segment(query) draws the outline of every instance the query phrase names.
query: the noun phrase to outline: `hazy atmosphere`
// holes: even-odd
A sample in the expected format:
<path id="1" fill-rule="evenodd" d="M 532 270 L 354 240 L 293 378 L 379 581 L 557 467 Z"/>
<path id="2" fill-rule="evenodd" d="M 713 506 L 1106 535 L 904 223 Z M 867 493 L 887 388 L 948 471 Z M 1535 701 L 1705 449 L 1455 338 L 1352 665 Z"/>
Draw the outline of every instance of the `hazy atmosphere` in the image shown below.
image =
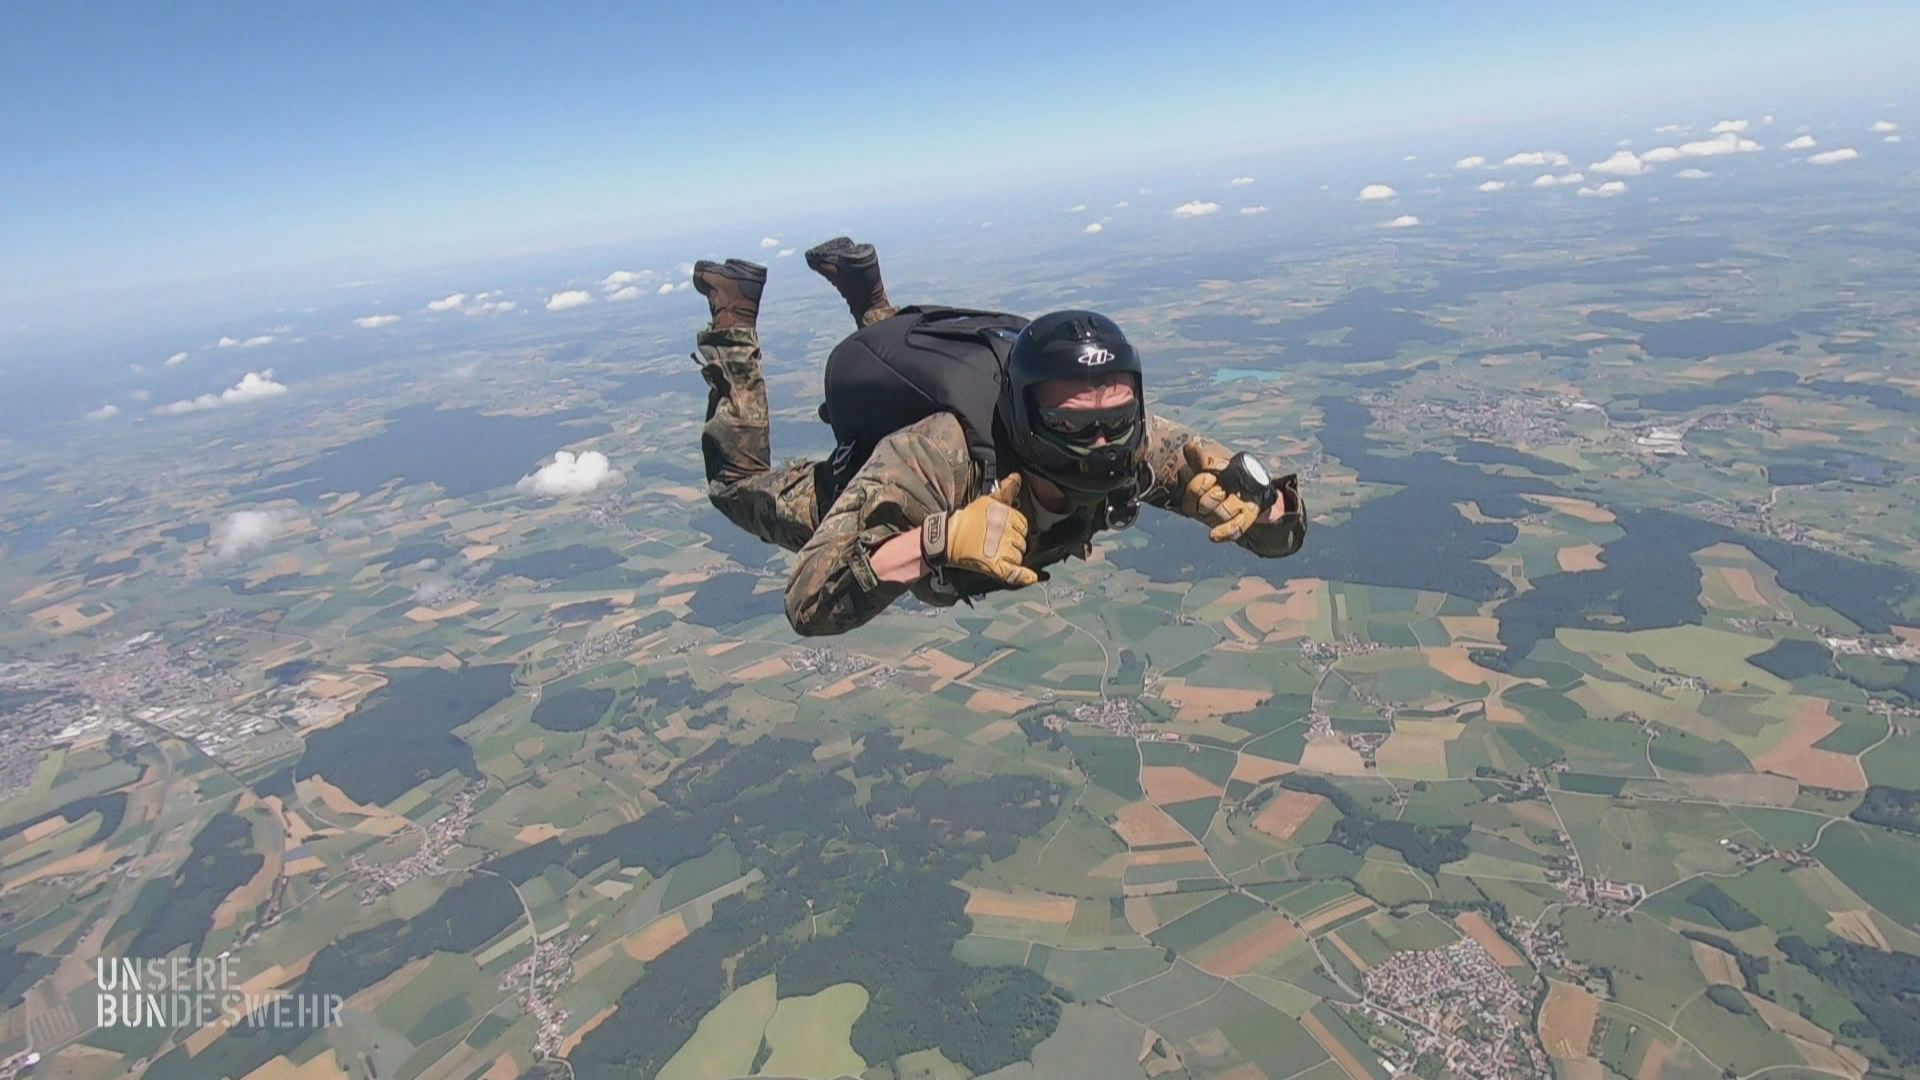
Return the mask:
<path id="1" fill-rule="evenodd" d="M 19 5 L 0 20 L 0 768 L 0 1077 L 970 1080 L 1519 1080 L 1859 1080 L 1920 1074 L 1920 157 L 1914 5 L 1114 5 L 593 5 L 565 8 Z"/>

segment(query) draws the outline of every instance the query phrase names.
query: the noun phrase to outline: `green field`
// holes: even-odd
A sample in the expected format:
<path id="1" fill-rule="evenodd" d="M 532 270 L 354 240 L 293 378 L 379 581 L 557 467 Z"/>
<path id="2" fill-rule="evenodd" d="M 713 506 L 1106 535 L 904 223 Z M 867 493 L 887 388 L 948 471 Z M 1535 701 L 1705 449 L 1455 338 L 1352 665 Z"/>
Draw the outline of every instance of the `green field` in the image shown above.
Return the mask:
<path id="1" fill-rule="evenodd" d="M 1143 1023 L 1151 1023 L 1178 1010 L 1186 1008 L 1210 996 L 1221 988 L 1223 981 L 1188 963 L 1180 962 L 1161 975 L 1112 994 L 1112 1002 L 1122 1013 Z"/>
<path id="2" fill-rule="evenodd" d="M 1693 961 L 1688 941 L 1647 918 L 1636 917 L 1631 924 L 1619 918 L 1605 918 L 1583 910 L 1567 912 L 1562 924 L 1569 955 L 1576 960 L 1608 968 L 1613 974 L 1612 986 L 1617 1001 L 1657 1017 L 1671 1017 L 1706 986 L 1705 981 Z"/>
<path id="3" fill-rule="evenodd" d="M 1181 953 L 1190 951 L 1231 930 L 1245 920 L 1265 910 L 1259 902 L 1241 893 L 1229 892 L 1153 932 L 1149 937 L 1155 944 Z"/>
<path id="4" fill-rule="evenodd" d="M 1643 884 L 1650 892 L 1693 872 L 1731 870 L 1737 863 L 1718 842 L 1745 829 L 1723 808 L 1648 802 L 1624 802 L 1603 797 L 1560 794 L 1553 799 L 1587 873 Z"/>
<path id="5" fill-rule="evenodd" d="M 985 1075 L 984 1080 L 1127 1080 L 1143 1080 L 1145 1074 L 1138 1062 L 1139 1028 L 1112 1010 L 1084 1004 L 1069 1004 L 1062 1008 L 1058 1028 L 1035 1048 L 1031 1061 L 1018 1063 Z M 813 1073 L 805 1075 L 826 1076 L 830 1074 Z M 769 1066 L 766 1075 L 775 1075 Z"/>
<path id="6" fill-rule="evenodd" d="M 1920 929 L 1920 842 L 1901 834 L 1844 821 L 1828 828 L 1814 853 L 1845 884 L 1884 913 L 1912 929 Z"/>
<path id="7" fill-rule="evenodd" d="M 1330 1056 L 1294 1018 L 1269 1008 L 1240 1010 L 1223 1021 L 1218 1028 L 1237 1050 L 1260 1067 L 1267 1076 L 1291 1076 Z"/>
<path id="8" fill-rule="evenodd" d="M 1317 881 L 1303 888 L 1288 893 L 1277 901 L 1281 907 L 1295 916 L 1303 917 L 1354 893 L 1354 889 L 1347 881 Z"/>
<path id="9" fill-rule="evenodd" d="M 843 1073 L 860 1074 L 867 1064 L 850 1046 L 851 1028 L 869 1003 L 866 989 L 852 982 L 833 985 L 813 995 L 781 999 L 763 1033 L 773 1053 L 759 1070 L 766 1075 L 833 1076 Z"/>
<path id="10" fill-rule="evenodd" d="M 723 842 L 704 855 L 674 867 L 667 879 L 668 883 L 661 902 L 663 910 L 670 909 L 713 890 L 739 877 L 743 869 L 739 854 L 730 843 Z"/>
<path id="11" fill-rule="evenodd" d="M 1076 735 L 1067 736 L 1067 744 L 1081 770 L 1094 783 L 1130 801 L 1144 798 L 1139 782 L 1140 752 L 1134 740 L 1112 736 Z"/>
<path id="12" fill-rule="evenodd" d="M 1168 968 L 1163 949 L 1143 947 L 1132 948 L 1072 949 L 1060 948 L 1052 950 L 1042 974 L 1048 979 L 1082 1000 L 1093 1000 L 1162 972 Z"/>
<path id="13" fill-rule="evenodd" d="M 1787 1038 L 1769 1028 L 1759 1016 L 1751 1014 L 1741 1015 L 1729 1010 L 1703 994 L 1684 1008 L 1671 1026 L 1714 1062 L 1743 1074 L 1776 1064 L 1794 1061 L 1797 1056 Z"/>
<path id="14" fill-rule="evenodd" d="M 693 1036 L 667 1061 L 658 1074 L 660 1080 L 725 1080 L 749 1073 L 764 1032 L 778 1005 L 774 975 L 767 975 L 733 991 L 701 1019 Z"/>
<path id="15" fill-rule="evenodd" d="M 1203 838 L 1207 833 L 1220 802 L 1219 798 L 1203 798 L 1168 804 L 1162 807 L 1165 812 L 1197 839 Z"/>

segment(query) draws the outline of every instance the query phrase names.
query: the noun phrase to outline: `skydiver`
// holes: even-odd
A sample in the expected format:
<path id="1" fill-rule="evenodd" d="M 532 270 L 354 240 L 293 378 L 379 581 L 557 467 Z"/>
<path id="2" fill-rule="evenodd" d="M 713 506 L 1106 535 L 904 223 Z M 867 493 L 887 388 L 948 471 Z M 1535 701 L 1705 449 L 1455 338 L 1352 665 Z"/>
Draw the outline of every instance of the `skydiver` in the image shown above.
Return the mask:
<path id="1" fill-rule="evenodd" d="M 828 358 L 828 401 L 820 410 L 841 440 L 831 458 L 773 466 L 757 319 L 767 269 L 743 260 L 697 262 L 692 282 L 709 303 L 711 323 L 698 334 L 695 358 L 710 389 L 702 445 L 711 501 L 730 521 L 762 540 L 799 553 L 785 592 L 785 612 L 795 632 L 807 636 L 841 634 L 871 620 L 906 591 L 934 606 L 1043 581 L 1042 569 L 1067 557 L 1086 558 L 1099 531 L 1128 526 L 1141 503 L 1206 523 L 1213 542 L 1234 542 L 1263 559 L 1290 556 L 1303 545 L 1308 520 L 1294 474 L 1273 478 L 1259 461 L 1146 411 L 1139 355 L 1113 320 L 1089 311 L 1057 311 L 1035 319 L 950 308 L 894 307 L 887 295 L 874 247 L 839 237 L 806 252 L 807 264 L 839 290 L 858 328 Z"/>

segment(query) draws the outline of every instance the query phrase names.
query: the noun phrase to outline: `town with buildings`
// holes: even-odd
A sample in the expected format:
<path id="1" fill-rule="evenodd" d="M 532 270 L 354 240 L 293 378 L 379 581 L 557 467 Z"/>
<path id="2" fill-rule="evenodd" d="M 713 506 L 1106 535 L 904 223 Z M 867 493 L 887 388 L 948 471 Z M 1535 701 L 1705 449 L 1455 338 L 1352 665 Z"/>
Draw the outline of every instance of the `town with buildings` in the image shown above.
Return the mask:
<path id="1" fill-rule="evenodd" d="M 1431 1054 L 1455 1075 L 1483 1080 L 1513 1080 L 1551 1075 L 1546 1054 L 1533 1029 L 1531 1000 L 1480 943 L 1471 938 L 1464 938 L 1439 949 L 1398 951 L 1364 975 L 1365 999 L 1356 1009 L 1370 1021 L 1397 1038 L 1376 1040 L 1373 1047 L 1396 1072 Z"/>
<path id="2" fill-rule="evenodd" d="M 578 935 L 568 942 L 563 934 L 555 934 L 544 940 L 536 938 L 532 952 L 505 972 L 499 981 L 498 989 L 514 994 L 522 1011 L 536 1020 L 536 1039 L 533 1051 L 536 1060 L 544 1060 L 554 1055 L 564 1040 L 570 1012 L 557 1004 L 557 998 L 571 983 L 573 975 L 571 953 L 587 940 L 587 935 Z"/>
<path id="3" fill-rule="evenodd" d="M 418 849 L 392 864 L 375 862 L 367 858 L 366 853 L 356 853 L 349 857 L 347 869 L 361 881 L 360 904 L 369 905 L 414 880 L 439 876 L 452 870 L 447 859 L 461 846 L 472 823 L 476 801 L 487 785 L 482 781 L 468 784 L 450 798 L 447 812 L 419 831 L 420 839 Z"/>

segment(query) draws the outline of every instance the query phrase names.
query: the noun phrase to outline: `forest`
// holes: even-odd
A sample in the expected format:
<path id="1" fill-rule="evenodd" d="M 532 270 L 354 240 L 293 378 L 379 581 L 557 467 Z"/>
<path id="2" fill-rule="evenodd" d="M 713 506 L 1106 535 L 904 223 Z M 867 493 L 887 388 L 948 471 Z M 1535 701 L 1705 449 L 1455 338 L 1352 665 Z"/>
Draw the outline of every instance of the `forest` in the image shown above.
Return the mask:
<path id="1" fill-rule="evenodd" d="M 763 882 L 716 905 L 714 921 L 655 961 L 618 1001 L 625 1024 L 596 1027 L 570 1057 L 578 1077 L 653 1076 L 728 991 L 772 971 L 783 995 L 808 994 L 847 980 L 866 987 L 871 1004 L 852 1029 L 853 1048 L 872 1063 L 936 1045 L 951 1059 L 980 1074 L 1026 1058 L 1057 1022 L 1059 1002 L 1045 979 L 1022 968 L 969 967 L 954 957 L 952 944 L 972 928 L 954 879 L 984 858 L 1002 857 L 1057 814 L 1061 793 L 1048 782 L 1018 775 L 956 784 L 938 775 L 941 759 L 899 747 L 897 738 L 874 733 L 853 766 L 856 776 L 875 780 L 865 811 L 854 803 L 855 787 L 812 760 L 808 745 L 767 738 L 737 749 L 720 743 L 683 764 L 661 789 L 670 806 L 587 842 L 517 853 L 493 864 L 501 872 L 530 873 L 556 856 L 577 873 L 617 856 L 671 865 L 704 852 L 725 833 Z M 835 916 L 815 924 L 806 905 Z M 637 828 L 661 818 L 650 832 Z"/>
<path id="2" fill-rule="evenodd" d="M 1865 1027 L 1855 1022 L 1843 1026 L 1842 1033 L 1858 1038 L 1876 1038 L 1885 1049 L 1887 1059 L 1878 1063 L 1910 1076 L 1920 1069 L 1920 958 L 1906 953 L 1865 947 L 1838 937 L 1830 938 L 1824 947 L 1817 948 L 1795 935 L 1779 939 L 1779 946 L 1789 961 L 1808 969 L 1847 996 L 1867 1019 Z"/>
<path id="3" fill-rule="evenodd" d="M 498 877 L 475 873 L 447 891 L 426 910 L 411 920 L 393 919 L 348 935 L 322 948 L 291 992 L 301 995 L 339 994 L 344 999 L 396 972 L 409 961 L 440 951 L 467 953 L 493 939 L 525 915 L 510 885 Z M 179 1046 L 153 1063 L 146 1075 L 152 1080 L 196 1080 L 211 1076 L 245 1076 L 278 1055 L 289 1053 L 315 1032 L 310 1028 L 242 1022 L 198 1056 L 190 1056 Z"/>
<path id="4" fill-rule="evenodd" d="M 1851 817 L 1864 823 L 1913 834 L 1920 834 L 1920 791 L 1876 784 L 1869 786 L 1861 803 L 1851 813 Z"/>
<path id="5" fill-rule="evenodd" d="M 479 775 L 471 747 L 452 732 L 512 694 L 512 664 L 497 664 L 446 671 L 430 668 L 394 673 L 391 683 L 372 695 L 341 723 L 313 732 L 294 771 L 299 776 L 320 775 L 358 802 L 385 805 L 420 783 L 456 769 L 470 777 Z M 381 746 L 381 753 L 367 754 L 369 744 Z"/>
<path id="6" fill-rule="evenodd" d="M 228 895 L 252 878 L 266 861 L 263 855 L 252 850 L 251 823 L 245 818 L 233 813 L 221 813 L 212 818 L 194 837 L 186 859 L 166 886 L 166 902 L 156 907 L 151 918 L 126 947 L 128 955 L 138 957 L 161 957 L 180 947 L 196 948 L 211 930 L 214 912 Z"/>
<path id="7" fill-rule="evenodd" d="M 1291 773 L 1278 778 L 1279 785 L 1288 789 L 1322 795 L 1343 815 L 1328 838 L 1329 842 L 1363 855 L 1370 846 L 1378 845 L 1396 851 L 1408 864 L 1433 875 L 1445 864 L 1466 858 L 1470 853 L 1464 842 L 1468 829 L 1463 826 L 1436 827 L 1375 818 L 1330 780 L 1302 773 Z"/>

